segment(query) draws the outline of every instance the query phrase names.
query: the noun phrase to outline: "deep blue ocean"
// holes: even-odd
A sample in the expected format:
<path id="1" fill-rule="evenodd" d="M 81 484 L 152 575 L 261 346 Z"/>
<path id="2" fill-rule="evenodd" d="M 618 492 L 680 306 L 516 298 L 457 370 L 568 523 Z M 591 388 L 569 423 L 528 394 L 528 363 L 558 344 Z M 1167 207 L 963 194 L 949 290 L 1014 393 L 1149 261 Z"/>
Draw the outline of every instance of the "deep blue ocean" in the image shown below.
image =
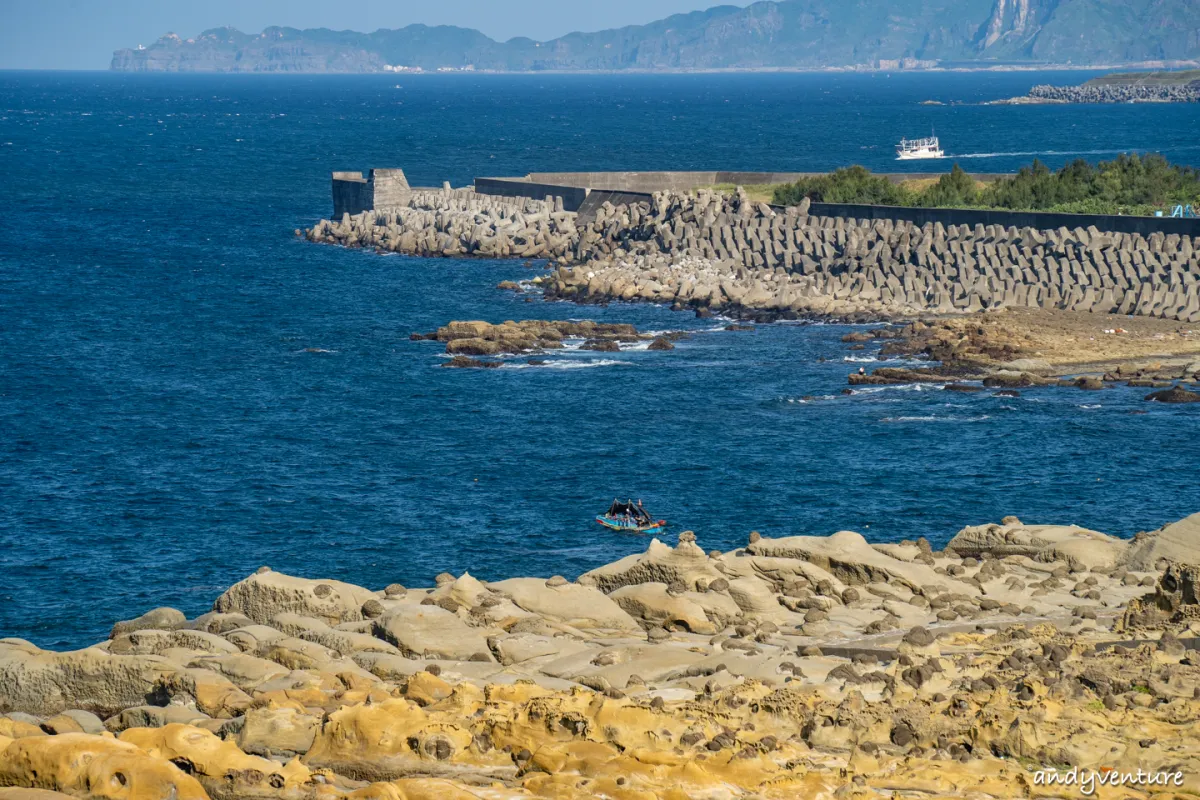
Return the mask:
<path id="1" fill-rule="evenodd" d="M 436 573 L 470 571 L 481 578 L 578 573 L 644 548 L 646 540 L 602 531 L 591 519 L 616 496 L 640 498 L 676 532 L 692 528 L 705 548 L 732 548 L 753 529 L 770 536 L 858 530 L 879 542 L 923 535 L 942 543 L 959 528 L 1014 514 L 1029 522 L 1076 523 L 1127 536 L 1199 510 L 1196 408 L 1146 405 L 1142 390 L 1028 390 L 1017 399 L 901 387 L 839 394 L 866 354 L 847 351 L 841 326 L 764 325 L 745 333 L 652 306 L 577 307 L 498 291 L 495 283 L 539 274 L 518 262 L 387 257 L 296 241 L 291 232 L 331 213 L 329 171 L 401 166 L 415 185 L 548 170 L 662 169 L 824 170 L 852 163 L 893 171 L 892 144 L 933 128 L 969 171 L 1011 171 L 1039 153 L 1049 164 L 1148 149 L 1191 164 L 1200 154 L 1194 106 L 924 106 L 925 99 L 970 103 L 1021 94 L 1036 82 L 1078 83 L 1088 74 L 292 77 L 123 76 L 100 73 L 0 73 L 0 608 L 0 636 L 23 636 L 47 647 L 81 646 L 104 638 L 111 623 L 162 604 L 203 613 L 221 590 L 259 567 L 380 587 L 390 582 L 429 586 Z M 547 364 L 482 371 L 441 369 L 441 346 L 408 338 L 454 319 L 586 318 L 697 332 L 671 352 L 551 353 Z"/>

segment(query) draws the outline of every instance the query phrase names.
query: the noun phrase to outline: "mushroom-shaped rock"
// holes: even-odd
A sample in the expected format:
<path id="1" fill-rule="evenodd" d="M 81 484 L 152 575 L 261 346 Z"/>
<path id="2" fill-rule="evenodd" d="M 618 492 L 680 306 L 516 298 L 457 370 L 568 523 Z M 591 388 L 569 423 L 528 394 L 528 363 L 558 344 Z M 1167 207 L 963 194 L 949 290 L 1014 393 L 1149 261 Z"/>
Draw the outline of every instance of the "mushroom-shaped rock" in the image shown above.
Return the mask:
<path id="1" fill-rule="evenodd" d="M 468 572 L 464 572 L 461 576 L 450 582 L 440 584 L 430 595 L 435 600 L 449 600 L 454 605 L 470 608 L 478 605 L 481 599 L 489 594 L 488 588 L 481 582 L 472 576 Z"/>

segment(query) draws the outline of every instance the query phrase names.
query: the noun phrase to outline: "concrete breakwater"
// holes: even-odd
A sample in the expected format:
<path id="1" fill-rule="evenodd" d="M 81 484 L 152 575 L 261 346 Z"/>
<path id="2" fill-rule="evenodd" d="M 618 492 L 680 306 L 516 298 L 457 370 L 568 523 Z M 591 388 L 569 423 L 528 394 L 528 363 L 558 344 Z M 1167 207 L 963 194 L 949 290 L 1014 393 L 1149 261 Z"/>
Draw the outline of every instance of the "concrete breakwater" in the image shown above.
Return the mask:
<path id="1" fill-rule="evenodd" d="M 717 309 L 842 316 L 865 313 L 899 317 L 922 312 L 956 313 L 1008 306 L 1053 308 L 1155 316 L 1191 322 L 1200 321 L 1200 260 L 1191 237 L 1156 234 L 1149 236 L 1064 228 L 1048 231 L 977 225 L 973 227 L 808 216 L 806 203 L 780 212 L 762 203 L 751 203 L 742 192 L 732 197 L 702 190 L 695 195 L 659 193 L 648 203 L 606 208 L 580 233 L 581 266 L 558 268 L 549 286 L 553 295 L 585 300 L 636 299 Z"/>
<path id="2" fill-rule="evenodd" d="M 547 295 L 584 302 L 647 301 L 747 315 L 891 318 L 927 313 L 963 313 L 1003 307 L 1030 307 L 1141 315 L 1200 323 L 1200 255 L 1192 236 L 1156 232 L 1148 236 L 1086 228 L 1043 230 L 977 224 L 973 226 L 812 216 L 806 203 L 783 210 L 752 201 L 741 191 L 731 195 L 703 189 L 695 193 L 660 192 L 634 204 L 602 204 L 590 220 L 562 210 L 558 201 L 479 195 L 468 189 L 410 193 L 404 205 L 344 216 L 340 222 L 321 221 L 306 233 L 308 240 L 420 255 L 548 258 L 558 266 L 545 283 Z"/>
<path id="3" fill-rule="evenodd" d="M 352 214 L 344 213 L 340 221 L 322 220 L 303 233 L 309 241 L 356 247 L 370 247 L 382 251 L 424 256 L 467 256 L 565 259 L 573 253 L 578 237 L 575 213 L 562 211 L 561 199 L 548 198 L 544 200 L 479 195 L 469 189 L 413 190 L 393 206 Z"/>
<path id="4" fill-rule="evenodd" d="M 1189 84 L 1165 84 L 1131 85 L 1125 84 L 1062 86 L 1040 85 L 1032 87 L 1029 98 L 1055 102 L 1078 103 L 1176 102 L 1200 102 L 1200 81 L 1195 81 Z"/>

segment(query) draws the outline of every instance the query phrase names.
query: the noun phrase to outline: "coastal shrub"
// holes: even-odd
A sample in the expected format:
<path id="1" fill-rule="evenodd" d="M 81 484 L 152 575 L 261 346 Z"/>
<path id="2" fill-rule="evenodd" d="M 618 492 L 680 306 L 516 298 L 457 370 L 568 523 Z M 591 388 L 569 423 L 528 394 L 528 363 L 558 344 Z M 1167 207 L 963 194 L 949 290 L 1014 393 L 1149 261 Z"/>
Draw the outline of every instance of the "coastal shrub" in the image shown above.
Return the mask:
<path id="1" fill-rule="evenodd" d="M 908 192 L 885 177 L 875 175 L 859 164 L 836 170 L 829 174 L 802 178 L 795 183 L 782 185 L 776 189 L 774 199 L 777 204 L 794 205 L 806 197 L 814 202 L 871 204 L 876 205 L 911 205 L 912 197 Z"/>
<path id="2" fill-rule="evenodd" d="M 1037 159 L 1031 167 L 1023 167 L 1016 175 L 997 180 L 982 192 L 981 200 L 986 206 L 1019 210 L 1048 210 L 1056 207 L 1079 206 L 1102 209 L 1101 213 L 1117 213 L 1120 209 L 1141 206 L 1162 206 L 1174 203 L 1190 203 L 1200 196 L 1200 175 L 1195 168 L 1171 164 L 1160 154 L 1123 154 L 1112 160 L 1094 166 L 1080 158 L 1054 173 Z"/>
<path id="3" fill-rule="evenodd" d="M 816 202 L 955 208 L 985 208 L 1103 214 L 1150 214 L 1176 204 L 1200 205 L 1200 169 L 1173 164 L 1160 154 L 1123 154 L 1112 160 L 1094 165 L 1080 158 L 1055 171 L 1037 159 L 1011 176 L 1001 178 L 981 188 L 957 163 L 934 183 L 916 191 L 904 188 L 857 165 L 825 175 L 808 177 L 776 188 L 773 201 L 786 205 L 798 203 L 805 196 Z"/>
<path id="4" fill-rule="evenodd" d="M 916 205 L 928 207 L 972 207 L 978 204 L 978 192 L 975 180 L 968 175 L 956 162 L 949 173 L 944 175 L 934 184 L 918 195 Z"/>

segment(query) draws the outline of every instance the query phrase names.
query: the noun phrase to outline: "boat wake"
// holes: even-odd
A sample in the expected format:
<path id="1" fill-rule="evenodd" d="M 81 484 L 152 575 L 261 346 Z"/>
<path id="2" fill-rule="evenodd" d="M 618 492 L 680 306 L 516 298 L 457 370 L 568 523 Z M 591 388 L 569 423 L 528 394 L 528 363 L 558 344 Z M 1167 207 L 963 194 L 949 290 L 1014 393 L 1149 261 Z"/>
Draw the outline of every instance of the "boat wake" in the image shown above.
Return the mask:
<path id="1" fill-rule="evenodd" d="M 955 154 L 948 157 L 961 159 L 974 158 L 1020 157 L 1027 156 L 1056 156 L 1117 154 L 1129 151 L 1127 149 L 1080 150 L 1074 151 L 1025 151 Z"/>

